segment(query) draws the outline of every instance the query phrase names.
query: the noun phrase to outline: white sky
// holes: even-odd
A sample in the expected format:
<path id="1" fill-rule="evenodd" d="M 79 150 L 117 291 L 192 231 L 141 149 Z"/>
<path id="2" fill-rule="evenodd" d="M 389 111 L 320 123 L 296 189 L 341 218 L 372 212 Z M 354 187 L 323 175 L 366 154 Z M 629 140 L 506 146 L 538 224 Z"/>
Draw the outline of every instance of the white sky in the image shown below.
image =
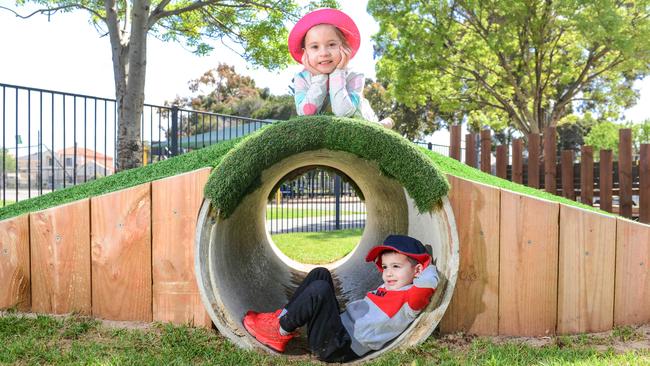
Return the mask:
<path id="1" fill-rule="evenodd" d="M 0 10 L 0 82 L 10 84 L 110 98 L 114 98 L 114 86 L 109 41 L 107 37 L 101 37 L 89 23 L 87 13 L 80 11 L 67 14 L 56 14 L 48 21 L 47 17 L 39 15 L 23 20 L 4 10 Z M 148 44 L 148 60 L 145 93 L 145 103 L 161 104 L 165 101 L 174 99 L 177 95 L 189 95 L 188 81 L 198 77 L 221 61 L 235 66 L 237 72 L 253 77 L 259 87 L 268 87 L 274 95 L 286 93 L 293 74 L 301 69 L 297 63 L 280 72 L 271 72 L 250 67 L 241 58 L 225 47 L 215 43 L 216 48 L 210 55 L 202 57 L 194 55 L 177 43 L 164 43 L 150 37 Z M 378 30 L 378 25 L 366 11 L 367 0 L 354 1 L 341 1 L 342 9 L 356 21 L 362 34 L 361 49 L 349 66 L 371 78 L 375 77 L 375 61 L 372 56 L 371 35 Z M 642 90 L 638 105 L 626 112 L 626 119 L 634 121 L 641 121 L 650 117 L 650 77 L 635 84 Z M 433 139 L 433 143 L 448 144 L 448 134 L 441 130 Z M 1 5 L 14 8 L 15 0 L 0 0 Z M 19 9 L 23 15 L 36 7 L 32 5 Z M 11 136 L 11 132 L 7 130 L 7 136 Z"/>
<path id="2" fill-rule="evenodd" d="M 49 23 L 46 16 L 38 15 L 25 20 L 17 18 L 7 11 L 0 10 L 0 53 L 1 57 L 0 82 L 105 97 L 114 98 L 114 88 L 110 49 L 108 37 L 101 37 L 89 23 L 87 13 L 81 11 L 51 16 Z M 207 56 L 198 57 L 178 43 L 163 42 L 149 36 L 148 45 L 147 73 L 145 91 L 145 102 L 152 104 L 160 104 L 177 96 L 189 94 L 188 81 L 198 77 L 221 62 L 235 65 L 237 72 L 253 77 L 259 87 L 268 87 L 275 94 L 286 94 L 293 74 L 301 69 L 296 62 L 283 71 L 275 72 L 253 68 L 234 53 L 218 42 L 214 42 L 215 50 Z M 375 77 L 370 36 L 379 28 L 370 15 L 365 12 L 366 1 L 346 1 L 341 8 L 357 22 L 363 37 L 362 46 L 350 65 L 370 77 Z M 13 0 L 0 0 L 1 5 L 13 8 Z M 27 13 L 27 9 L 37 9 L 33 6 L 18 8 L 21 14 Z"/>

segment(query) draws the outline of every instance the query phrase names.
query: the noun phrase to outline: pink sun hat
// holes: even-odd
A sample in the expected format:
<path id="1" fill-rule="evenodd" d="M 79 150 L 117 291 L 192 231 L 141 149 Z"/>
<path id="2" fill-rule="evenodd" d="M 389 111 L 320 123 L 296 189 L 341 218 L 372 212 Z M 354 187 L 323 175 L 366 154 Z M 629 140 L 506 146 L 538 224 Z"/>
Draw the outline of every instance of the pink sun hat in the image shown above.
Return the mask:
<path id="1" fill-rule="evenodd" d="M 304 52 L 302 44 L 306 34 L 312 27 L 321 24 L 329 24 L 338 28 L 344 35 L 351 49 L 350 59 L 352 59 L 360 47 L 360 33 L 354 21 L 346 14 L 339 10 L 330 8 L 321 8 L 305 15 L 298 21 L 291 31 L 288 38 L 288 45 L 291 56 L 299 63 L 302 63 L 302 57 Z"/>

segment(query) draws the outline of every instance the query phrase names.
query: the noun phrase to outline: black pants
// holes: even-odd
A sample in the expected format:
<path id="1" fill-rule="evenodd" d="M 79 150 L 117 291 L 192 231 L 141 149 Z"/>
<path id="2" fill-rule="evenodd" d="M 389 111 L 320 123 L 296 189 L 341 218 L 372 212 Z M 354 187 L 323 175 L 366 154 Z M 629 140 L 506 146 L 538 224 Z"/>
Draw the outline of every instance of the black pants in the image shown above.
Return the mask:
<path id="1" fill-rule="evenodd" d="M 331 275 L 327 269 L 320 267 L 312 270 L 302 282 L 285 308 L 287 312 L 280 320 L 280 324 L 284 330 L 290 332 L 303 325 L 307 325 L 309 346 L 312 352 L 320 359 L 327 362 L 346 362 L 359 357 L 350 349 L 351 338 L 341 321 L 339 305 L 335 295 L 335 291 Z"/>

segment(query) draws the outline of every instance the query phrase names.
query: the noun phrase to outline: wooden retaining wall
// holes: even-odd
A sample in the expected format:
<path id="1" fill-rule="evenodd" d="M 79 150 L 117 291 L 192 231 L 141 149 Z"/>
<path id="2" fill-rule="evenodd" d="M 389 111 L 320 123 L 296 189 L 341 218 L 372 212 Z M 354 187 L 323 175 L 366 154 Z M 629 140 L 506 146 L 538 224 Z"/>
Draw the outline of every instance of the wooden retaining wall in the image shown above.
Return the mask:
<path id="1" fill-rule="evenodd" d="M 23 311 L 54 314 L 76 312 L 110 320 L 149 321 L 162 321 L 206 327 L 211 327 L 211 321 L 201 302 L 194 276 L 194 229 L 199 209 L 203 199 L 203 189 L 211 170 L 207 168 L 189 173 L 10 219 L 0 222 L 0 308 L 16 307 Z"/>
<path id="2" fill-rule="evenodd" d="M 650 323 L 650 226 L 512 192 L 449 176 L 452 187 L 450 194 L 460 241 L 460 265 L 456 289 L 448 310 L 440 325 L 442 332 L 462 331 L 484 335 L 519 335 L 534 336 L 603 331 L 618 325 Z M 211 322 L 201 302 L 195 281 L 193 259 L 195 224 L 209 172 L 208 168 L 0 222 L 0 308 L 16 307 L 21 310 L 45 313 L 78 312 L 110 320 L 164 321 L 210 328 Z"/>

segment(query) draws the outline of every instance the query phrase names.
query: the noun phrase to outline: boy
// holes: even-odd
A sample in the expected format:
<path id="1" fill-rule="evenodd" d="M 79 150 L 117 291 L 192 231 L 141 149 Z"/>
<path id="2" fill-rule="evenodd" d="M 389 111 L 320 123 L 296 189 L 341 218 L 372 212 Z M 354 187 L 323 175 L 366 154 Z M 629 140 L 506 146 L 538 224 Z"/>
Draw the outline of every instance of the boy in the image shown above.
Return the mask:
<path id="1" fill-rule="evenodd" d="M 374 261 L 382 275 L 384 283 L 377 289 L 368 293 L 363 299 L 349 303 L 345 312 L 340 313 L 331 275 L 326 268 L 317 268 L 312 270 L 298 288 L 290 301 L 284 308 L 271 313 L 247 312 L 243 320 L 245 328 L 260 342 L 279 352 L 283 352 L 288 341 L 294 337 L 294 331 L 299 327 L 307 324 L 309 345 L 312 352 L 320 359 L 327 362 L 346 362 L 360 357 L 371 351 L 380 349 L 388 342 L 402 333 L 427 305 L 437 286 L 438 278 L 436 268 L 422 243 L 416 239 L 403 235 L 389 235 L 382 244 L 371 249 L 365 258 L 367 262 Z"/>

